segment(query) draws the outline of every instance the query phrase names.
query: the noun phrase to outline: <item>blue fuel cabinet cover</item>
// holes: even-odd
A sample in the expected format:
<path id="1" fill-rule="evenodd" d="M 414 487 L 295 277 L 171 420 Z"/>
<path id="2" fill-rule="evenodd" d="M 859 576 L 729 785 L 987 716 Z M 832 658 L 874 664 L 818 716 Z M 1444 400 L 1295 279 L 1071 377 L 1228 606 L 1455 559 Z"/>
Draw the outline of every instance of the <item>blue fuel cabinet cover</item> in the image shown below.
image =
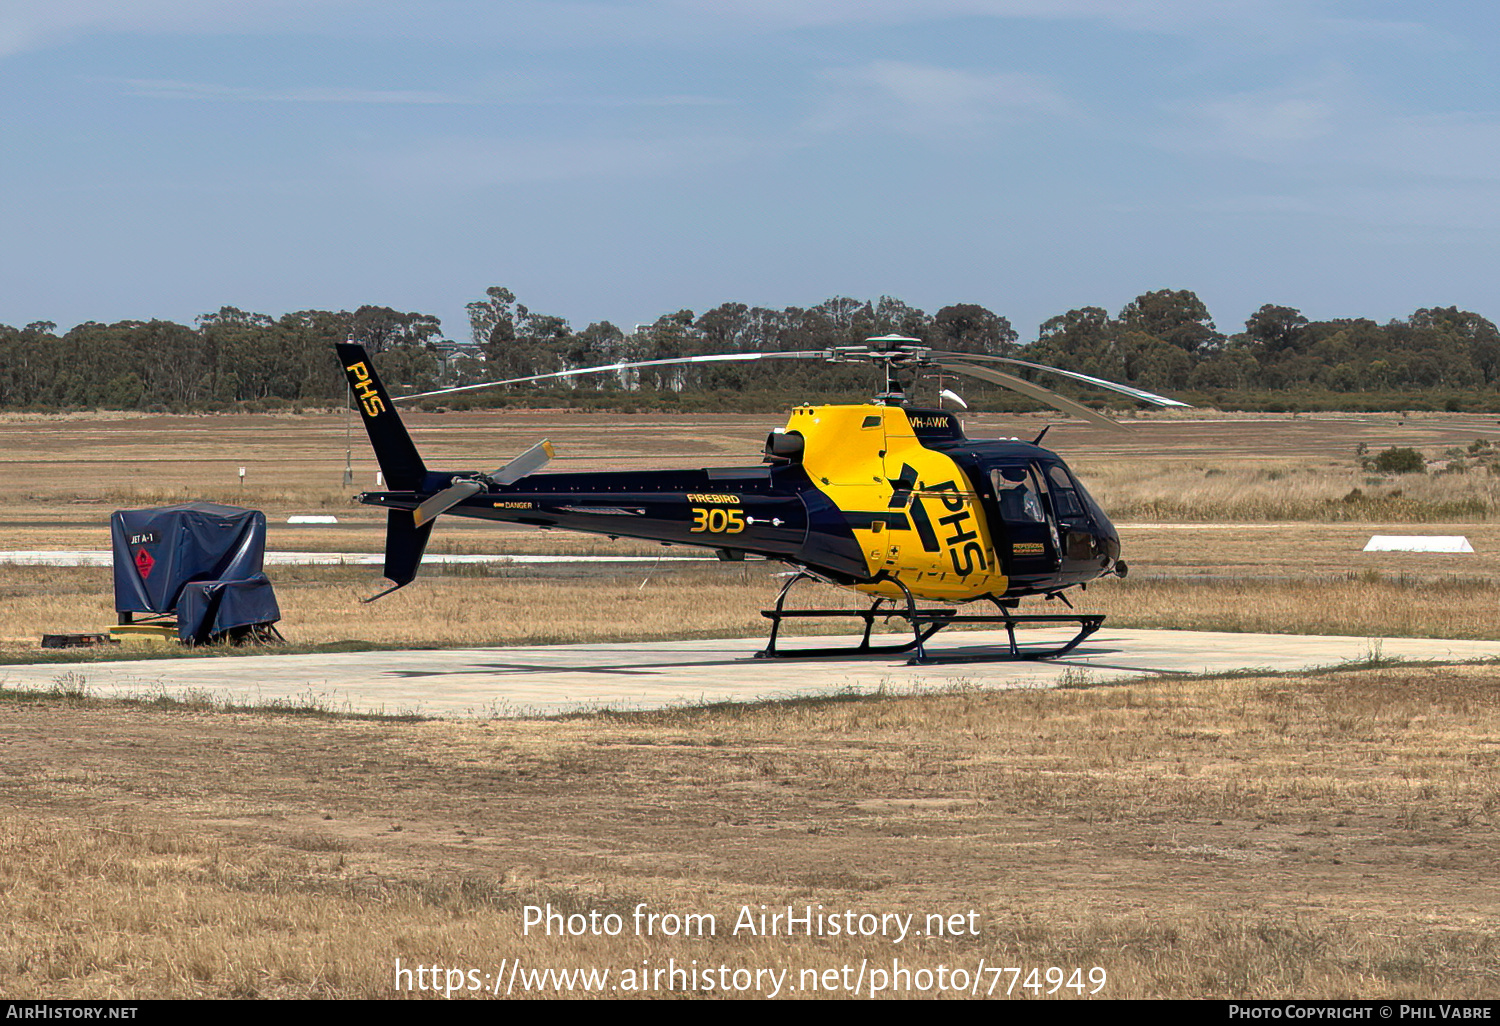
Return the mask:
<path id="1" fill-rule="evenodd" d="M 280 618 L 268 581 L 262 574 L 267 520 L 261 511 L 198 502 L 159 508 L 116 511 L 112 517 L 113 567 L 116 610 L 120 613 L 179 614 L 185 588 L 196 583 L 226 584 L 255 581 L 254 585 L 216 590 L 215 599 L 231 594 L 250 600 L 244 612 L 233 611 L 238 598 L 229 597 L 230 609 L 205 609 L 203 589 L 199 589 L 191 612 L 200 618 L 206 611 L 211 617 L 250 623 L 273 623 Z M 198 637 L 200 624 L 179 622 L 184 642 Z"/>

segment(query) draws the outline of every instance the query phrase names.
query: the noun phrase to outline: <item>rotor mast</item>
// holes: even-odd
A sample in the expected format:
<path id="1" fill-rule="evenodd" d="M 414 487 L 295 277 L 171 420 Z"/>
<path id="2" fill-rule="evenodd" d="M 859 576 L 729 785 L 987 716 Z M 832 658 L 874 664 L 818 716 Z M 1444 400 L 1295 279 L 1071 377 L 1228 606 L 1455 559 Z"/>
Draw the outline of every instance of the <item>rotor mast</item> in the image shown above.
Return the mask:
<path id="1" fill-rule="evenodd" d="M 836 347 L 830 351 L 829 362 L 869 361 L 880 365 L 885 376 L 884 389 L 874 398 L 877 403 L 890 406 L 905 406 L 908 398 L 900 382 L 899 371 L 909 365 L 920 366 L 931 351 L 918 339 L 892 334 L 867 339 L 864 346 Z"/>

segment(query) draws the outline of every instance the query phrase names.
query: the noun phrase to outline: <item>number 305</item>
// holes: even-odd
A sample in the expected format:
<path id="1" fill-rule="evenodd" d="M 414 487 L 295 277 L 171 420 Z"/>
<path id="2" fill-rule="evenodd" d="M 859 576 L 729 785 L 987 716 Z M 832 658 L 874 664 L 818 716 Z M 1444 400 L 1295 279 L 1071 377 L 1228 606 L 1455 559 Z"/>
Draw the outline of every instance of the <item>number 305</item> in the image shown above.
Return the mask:
<path id="1" fill-rule="evenodd" d="M 691 531 L 697 533 L 701 532 L 716 533 L 740 533 L 745 529 L 744 511 L 737 509 L 711 508 L 692 508 L 694 521 Z"/>

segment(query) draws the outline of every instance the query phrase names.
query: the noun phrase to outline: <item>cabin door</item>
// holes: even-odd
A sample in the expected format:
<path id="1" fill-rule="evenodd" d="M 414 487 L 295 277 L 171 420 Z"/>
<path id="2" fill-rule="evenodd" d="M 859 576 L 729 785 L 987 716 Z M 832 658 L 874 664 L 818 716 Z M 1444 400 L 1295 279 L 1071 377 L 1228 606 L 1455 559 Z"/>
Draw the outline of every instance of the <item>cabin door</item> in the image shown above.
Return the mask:
<path id="1" fill-rule="evenodd" d="M 1045 482 L 1035 464 L 993 468 L 990 472 L 990 482 L 1001 524 L 994 534 L 998 558 L 1012 579 L 1055 574 L 1059 568 L 1061 555 L 1057 525 L 1049 504 Z"/>

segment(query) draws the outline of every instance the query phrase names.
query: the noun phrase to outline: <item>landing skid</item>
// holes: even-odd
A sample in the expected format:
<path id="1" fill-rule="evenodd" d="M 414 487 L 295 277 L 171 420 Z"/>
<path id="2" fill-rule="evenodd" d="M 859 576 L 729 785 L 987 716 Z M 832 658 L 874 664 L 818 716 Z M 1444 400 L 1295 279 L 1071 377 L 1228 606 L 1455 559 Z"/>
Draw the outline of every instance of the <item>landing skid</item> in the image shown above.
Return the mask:
<path id="1" fill-rule="evenodd" d="M 867 610 L 829 609 L 785 610 L 784 603 L 793 586 L 803 580 L 817 580 L 811 573 L 799 572 L 781 590 L 774 609 L 761 611 L 773 623 L 766 648 L 756 654 L 756 658 L 811 658 L 848 655 L 915 653 L 907 665 L 1047 659 L 1059 657 L 1071 651 L 1100 628 L 1105 617 L 1101 614 L 1014 614 L 998 604 L 999 615 L 959 615 L 955 608 L 918 608 L 911 592 L 898 580 L 892 580 L 902 591 L 905 599 L 904 609 L 884 597 L 877 597 Z M 852 617 L 864 620 L 863 637 L 858 645 L 780 651 L 776 646 L 782 620 L 796 618 L 823 618 Z M 1007 653 L 935 656 L 926 653 L 925 642 L 939 631 L 954 624 L 996 624 L 1006 628 L 1009 643 Z M 1047 647 L 1023 646 L 1017 642 L 1016 626 L 1037 624 L 1071 624 L 1077 627 L 1077 633 L 1064 644 Z M 911 641 L 873 646 L 870 641 L 876 618 L 906 619 L 914 633 Z M 887 600 L 894 604 L 882 610 Z"/>

